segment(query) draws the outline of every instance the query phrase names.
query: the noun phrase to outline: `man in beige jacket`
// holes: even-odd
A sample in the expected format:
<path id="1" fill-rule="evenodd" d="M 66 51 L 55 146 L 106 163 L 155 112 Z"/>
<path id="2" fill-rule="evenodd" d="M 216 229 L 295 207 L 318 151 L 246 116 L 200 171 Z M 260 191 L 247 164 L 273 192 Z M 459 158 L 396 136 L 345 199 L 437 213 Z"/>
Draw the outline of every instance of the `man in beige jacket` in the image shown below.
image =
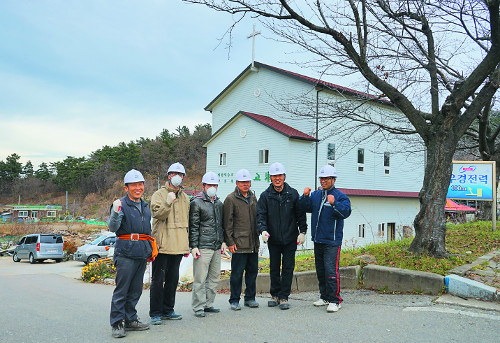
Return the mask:
<path id="1" fill-rule="evenodd" d="M 161 324 L 163 319 L 182 319 L 182 316 L 174 312 L 175 299 L 179 276 L 179 268 L 183 255 L 189 254 L 189 233 L 188 235 L 190 199 L 183 191 L 181 185 L 186 172 L 181 163 L 174 163 L 167 170 L 168 182 L 153 194 L 151 201 L 151 209 L 153 220 L 152 235 L 156 238 L 158 249 L 158 255 L 152 265 L 152 278 L 150 292 L 150 310 L 151 324 L 156 325 Z"/>

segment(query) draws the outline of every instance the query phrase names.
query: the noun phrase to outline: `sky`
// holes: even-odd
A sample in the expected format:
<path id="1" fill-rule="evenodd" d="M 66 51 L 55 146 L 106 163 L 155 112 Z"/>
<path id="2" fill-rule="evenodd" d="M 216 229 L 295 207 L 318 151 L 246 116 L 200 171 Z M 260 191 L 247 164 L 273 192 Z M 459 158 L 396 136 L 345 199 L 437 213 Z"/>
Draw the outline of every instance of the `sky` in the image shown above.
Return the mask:
<path id="1" fill-rule="evenodd" d="M 211 123 L 211 114 L 202 109 L 252 62 L 252 40 L 247 38 L 255 23 L 262 34 L 256 37 L 255 60 L 297 72 L 306 73 L 288 62 L 297 60 L 292 47 L 270 40 L 271 35 L 255 20 L 249 19 L 239 23 L 233 35 L 231 52 L 226 48 L 228 40 L 219 41 L 233 21 L 231 15 L 214 11 L 202 6 L 183 3 L 179 0 L 150 0 L 146 1 L 118 0 L 26 0 L 22 1 L 0 1 L 0 161 L 13 153 L 20 155 L 23 164 L 30 160 L 36 168 L 42 162 L 61 161 L 68 156 L 87 157 L 94 151 L 106 145 L 114 146 L 121 142 L 135 141 L 141 137 L 154 138 L 165 128 L 172 132 L 179 126 L 186 125 L 192 130 L 198 124 Z"/>

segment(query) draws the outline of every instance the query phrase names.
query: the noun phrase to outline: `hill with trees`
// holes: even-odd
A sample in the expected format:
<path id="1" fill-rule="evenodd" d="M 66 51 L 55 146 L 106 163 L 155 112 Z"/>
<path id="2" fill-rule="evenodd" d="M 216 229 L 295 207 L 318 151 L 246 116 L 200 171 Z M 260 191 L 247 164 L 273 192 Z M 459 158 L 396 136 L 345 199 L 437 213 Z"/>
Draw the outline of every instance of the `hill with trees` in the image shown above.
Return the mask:
<path id="1" fill-rule="evenodd" d="M 21 156 L 15 153 L 0 161 L 0 204 L 6 205 L 11 204 L 31 205 L 36 204 L 51 204 L 66 205 L 66 190 L 68 193 L 68 212 L 74 216 L 101 217 L 106 216 L 112 200 L 123 195 L 123 176 L 129 170 L 134 168 L 142 172 L 146 180 L 145 195 L 147 200 L 166 180 L 166 171 L 169 165 L 175 162 L 180 162 L 185 166 L 187 175 L 184 184 L 185 189 L 199 189 L 199 183 L 205 170 L 206 152 L 202 146 L 211 135 L 211 124 L 200 124 L 191 132 L 186 126 L 178 127 L 174 132 L 164 129 L 153 139 L 141 137 L 135 141 L 121 142 L 115 146 L 105 146 L 93 152 L 87 157 L 68 156 L 61 162 L 42 162 L 36 170 L 30 160 L 23 165 L 20 161 Z"/>

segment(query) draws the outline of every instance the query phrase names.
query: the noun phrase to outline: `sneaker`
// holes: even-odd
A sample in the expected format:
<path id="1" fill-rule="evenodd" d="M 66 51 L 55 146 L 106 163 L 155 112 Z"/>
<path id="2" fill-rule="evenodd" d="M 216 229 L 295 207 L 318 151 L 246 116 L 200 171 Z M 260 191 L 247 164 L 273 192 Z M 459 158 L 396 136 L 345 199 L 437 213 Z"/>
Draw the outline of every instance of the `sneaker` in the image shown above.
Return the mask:
<path id="1" fill-rule="evenodd" d="M 128 331 L 139 331 L 148 330 L 149 328 L 149 324 L 143 323 L 138 320 L 140 319 L 136 319 L 136 320 L 125 322 L 125 330 Z"/>
<path id="2" fill-rule="evenodd" d="M 221 312 L 220 311 L 220 309 L 219 308 L 211 307 L 207 307 L 209 308 L 204 308 L 204 312 L 217 313 Z"/>
<path id="3" fill-rule="evenodd" d="M 178 320 L 182 319 L 182 315 L 178 314 L 174 312 L 170 312 L 170 313 L 162 315 L 161 318 L 161 319 L 168 320 Z"/>
<path id="4" fill-rule="evenodd" d="M 253 300 L 246 300 L 244 301 L 244 305 L 251 308 L 257 308 L 259 307 L 259 303 L 252 299 Z"/>
<path id="5" fill-rule="evenodd" d="M 320 299 L 314 302 L 313 305 L 318 307 L 323 306 L 325 306 L 329 304 L 329 302 L 325 300 L 320 298 Z"/>
<path id="6" fill-rule="evenodd" d="M 281 310 L 286 310 L 290 308 L 290 306 L 287 299 L 281 299 L 278 301 L 280 302 L 279 307 Z"/>
<path id="7" fill-rule="evenodd" d="M 151 324 L 154 325 L 161 325 L 162 323 L 161 317 L 159 316 L 155 316 L 151 317 Z"/>
<path id="8" fill-rule="evenodd" d="M 195 311 L 195 316 L 198 317 L 206 317 L 206 315 L 204 311 L 205 310 L 199 310 Z"/>
<path id="9" fill-rule="evenodd" d="M 334 303 L 330 303 L 327 308 L 327 312 L 336 312 L 341 308 L 341 304 L 340 303 L 338 304 Z"/>
<path id="10" fill-rule="evenodd" d="M 126 336 L 126 333 L 123 321 L 120 321 L 112 325 L 112 337 L 117 338 L 121 338 Z"/>
<path id="11" fill-rule="evenodd" d="M 270 301 L 268 301 L 268 307 L 273 307 L 278 306 L 279 302 L 279 301 L 278 297 L 272 297 Z"/>
<path id="12" fill-rule="evenodd" d="M 237 302 L 229 304 L 231 305 L 231 309 L 235 311 L 240 310 L 241 310 L 241 308 L 239 304 L 240 303 L 236 303 Z"/>

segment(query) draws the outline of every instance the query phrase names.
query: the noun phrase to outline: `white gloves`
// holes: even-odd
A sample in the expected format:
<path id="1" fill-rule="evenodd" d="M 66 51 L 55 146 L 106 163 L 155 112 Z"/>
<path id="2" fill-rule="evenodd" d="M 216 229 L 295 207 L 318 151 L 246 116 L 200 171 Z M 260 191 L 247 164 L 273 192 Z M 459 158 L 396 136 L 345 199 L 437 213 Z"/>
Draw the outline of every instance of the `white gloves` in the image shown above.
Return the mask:
<path id="1" fill-rule="evenodd" d="M 119 213 L 121 209 L 122 203 L 120 199 L 116 199 L 113 203 L 112 205 L 113 209 L 114 212 Z"/>
<path id="2" fill-rule="evenodd" d="M 306 238 L 304 233 L 300 233 L 297 238 L 297 245 L 301 245 L 305 243 Z"/>
<path id="3" fill-rule="evenodd" d="M 174 192 L 169 192 L 167 195 L 166 201 L 169 206 L 176 198 L 176 196 Z"/>
<path id="4" fill-rule="evenodd" d="M 269 239 L 270 235 L 267 231 L 263 231 L 262 234 L 262 239 L 264 243 L 267 243 L 268 241 L 268 237 Z"/>
<path id="5" fill-rule="evenodd" d="M 223 242 L 221 246 L 221 254 L 224 254 L 227 248 L 227 245 Z"/>
<path id="6" fill-rule="evenodd" d="M 191 251 L 192 254 L 195 259 L 198 259 L 201 255 L 201 254 L 198 248 L 193 248 Z"/>

